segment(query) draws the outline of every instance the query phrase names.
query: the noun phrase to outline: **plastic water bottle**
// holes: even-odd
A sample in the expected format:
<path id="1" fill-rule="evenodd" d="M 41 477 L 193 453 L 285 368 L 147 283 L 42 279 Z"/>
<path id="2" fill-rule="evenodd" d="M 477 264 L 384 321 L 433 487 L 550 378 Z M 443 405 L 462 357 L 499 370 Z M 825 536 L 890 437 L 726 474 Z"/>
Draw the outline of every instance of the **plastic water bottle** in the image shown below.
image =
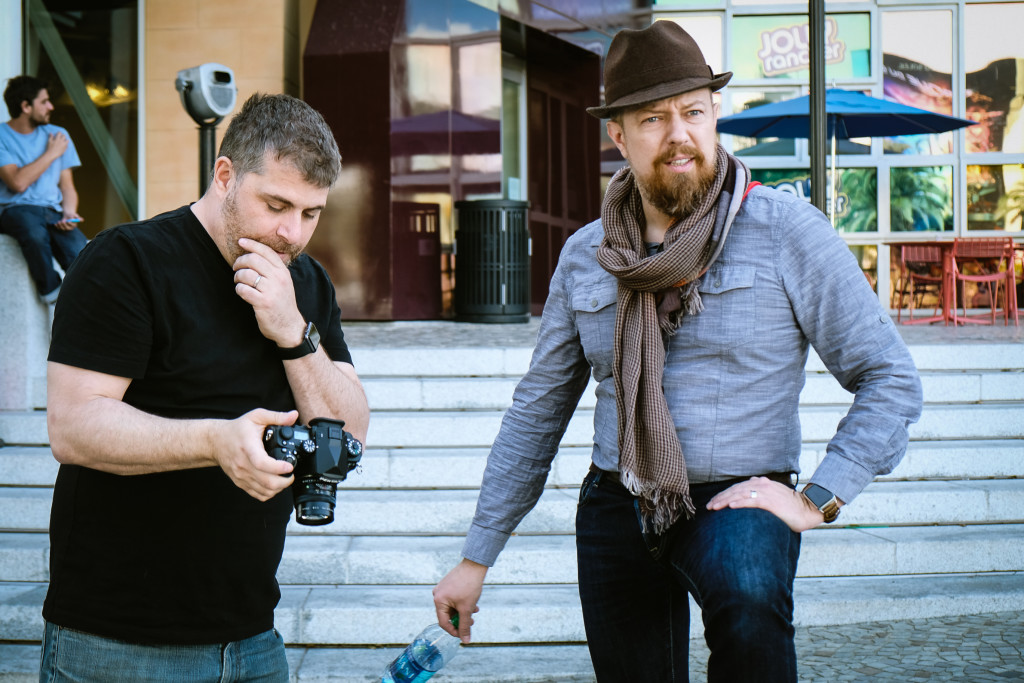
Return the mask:
<path id="1" fill-rule="evenodd" d="M 397 658 L 388 665 L 381 679 L 382 683 L 420 683 L 429 679 L 452 660 L 460 651 L 461 640 L 445 631 L 437 624 L 431 624 L 422 630 Z M 457 616 L 452 619 L 453 625 L 458 626 Z"/>

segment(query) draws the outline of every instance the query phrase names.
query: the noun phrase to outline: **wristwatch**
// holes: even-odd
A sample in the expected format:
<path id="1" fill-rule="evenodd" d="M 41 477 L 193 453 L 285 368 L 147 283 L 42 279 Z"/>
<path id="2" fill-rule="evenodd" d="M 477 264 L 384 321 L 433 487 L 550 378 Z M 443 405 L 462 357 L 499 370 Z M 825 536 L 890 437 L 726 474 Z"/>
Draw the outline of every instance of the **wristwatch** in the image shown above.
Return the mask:
<path id="1" fill-rule="evenodd" d="M 308 322 L 304 330 L 302 342 L 298 346 L 291 348 L 284 348 L 278 347 L 278 354 L 280 359 L 285 360 L 291 360 L 300 358 L 313 353 L 319 348 L 320 337 L 317 329 L 312 322 Z"/>
<path id="2" fill-rule="evenodd" d="M 830 491 L 816 484 L 810 483 L 803 489 L 802 493 L 817 509 L 823 513 L 825 523 L 831 523 L 835 521 L 838 516 L 840 511 L 837 497 Z"/>

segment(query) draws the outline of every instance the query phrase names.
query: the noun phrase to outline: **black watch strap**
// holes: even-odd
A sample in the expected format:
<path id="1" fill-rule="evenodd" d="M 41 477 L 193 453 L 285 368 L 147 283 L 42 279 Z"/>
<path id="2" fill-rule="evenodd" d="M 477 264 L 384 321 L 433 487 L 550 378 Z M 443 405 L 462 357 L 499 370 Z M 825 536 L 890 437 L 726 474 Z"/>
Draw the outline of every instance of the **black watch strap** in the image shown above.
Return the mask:
<path id="1" fill-rule="evenodd" d="M 319 348 L 320 337 L 317 329 L 312 322 L 308 322 L 303 333 L 303 340 L 298 346 L 290 348 L 284 348 L 278 347 L 278 355 L 281 360 L 292 360 L 304 357 L 315 352 Z"/>

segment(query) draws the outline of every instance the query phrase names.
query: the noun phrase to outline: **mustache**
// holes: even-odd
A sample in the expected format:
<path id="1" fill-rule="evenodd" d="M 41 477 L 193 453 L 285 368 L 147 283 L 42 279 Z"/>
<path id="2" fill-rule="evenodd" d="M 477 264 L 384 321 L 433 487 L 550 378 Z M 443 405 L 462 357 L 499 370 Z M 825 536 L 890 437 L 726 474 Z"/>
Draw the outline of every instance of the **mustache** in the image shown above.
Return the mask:
<path id="1" fill-rule="evenodd" d="M 693 159 L 698 166 L 705 162 L 705 156 L 698 148 L 685 144 L 683 145 L 675 145 L 656 159 L 656 164 L 665 164 L 670 162 L 674 159 L 681 156 L 689 157 Z"/>

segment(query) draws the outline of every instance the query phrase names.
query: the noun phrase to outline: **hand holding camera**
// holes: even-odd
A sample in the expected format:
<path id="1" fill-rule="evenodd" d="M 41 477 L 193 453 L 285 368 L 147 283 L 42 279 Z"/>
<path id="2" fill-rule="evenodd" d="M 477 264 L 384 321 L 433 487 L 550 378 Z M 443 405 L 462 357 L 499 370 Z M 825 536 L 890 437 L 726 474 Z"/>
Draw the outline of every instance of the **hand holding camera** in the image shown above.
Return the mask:
<path id="1" fill-rule="evenodd" d="M 295 479 L 292 485 L 297 522 L 306 525 L 323 525 L 331 523 L 334 518 L 337 482 L 345 480 L 348 473 L 358 465 L 362 456 L 363 446 L 357 439 L 343 429 L 345 422 L 326 418 L 312 419 L 308 427 L 299 426 L 273 425 L 266 427 L 264 434 L 264 445 L 267 452 L 273 458 L 286 461 L 293 465 Z"/>

